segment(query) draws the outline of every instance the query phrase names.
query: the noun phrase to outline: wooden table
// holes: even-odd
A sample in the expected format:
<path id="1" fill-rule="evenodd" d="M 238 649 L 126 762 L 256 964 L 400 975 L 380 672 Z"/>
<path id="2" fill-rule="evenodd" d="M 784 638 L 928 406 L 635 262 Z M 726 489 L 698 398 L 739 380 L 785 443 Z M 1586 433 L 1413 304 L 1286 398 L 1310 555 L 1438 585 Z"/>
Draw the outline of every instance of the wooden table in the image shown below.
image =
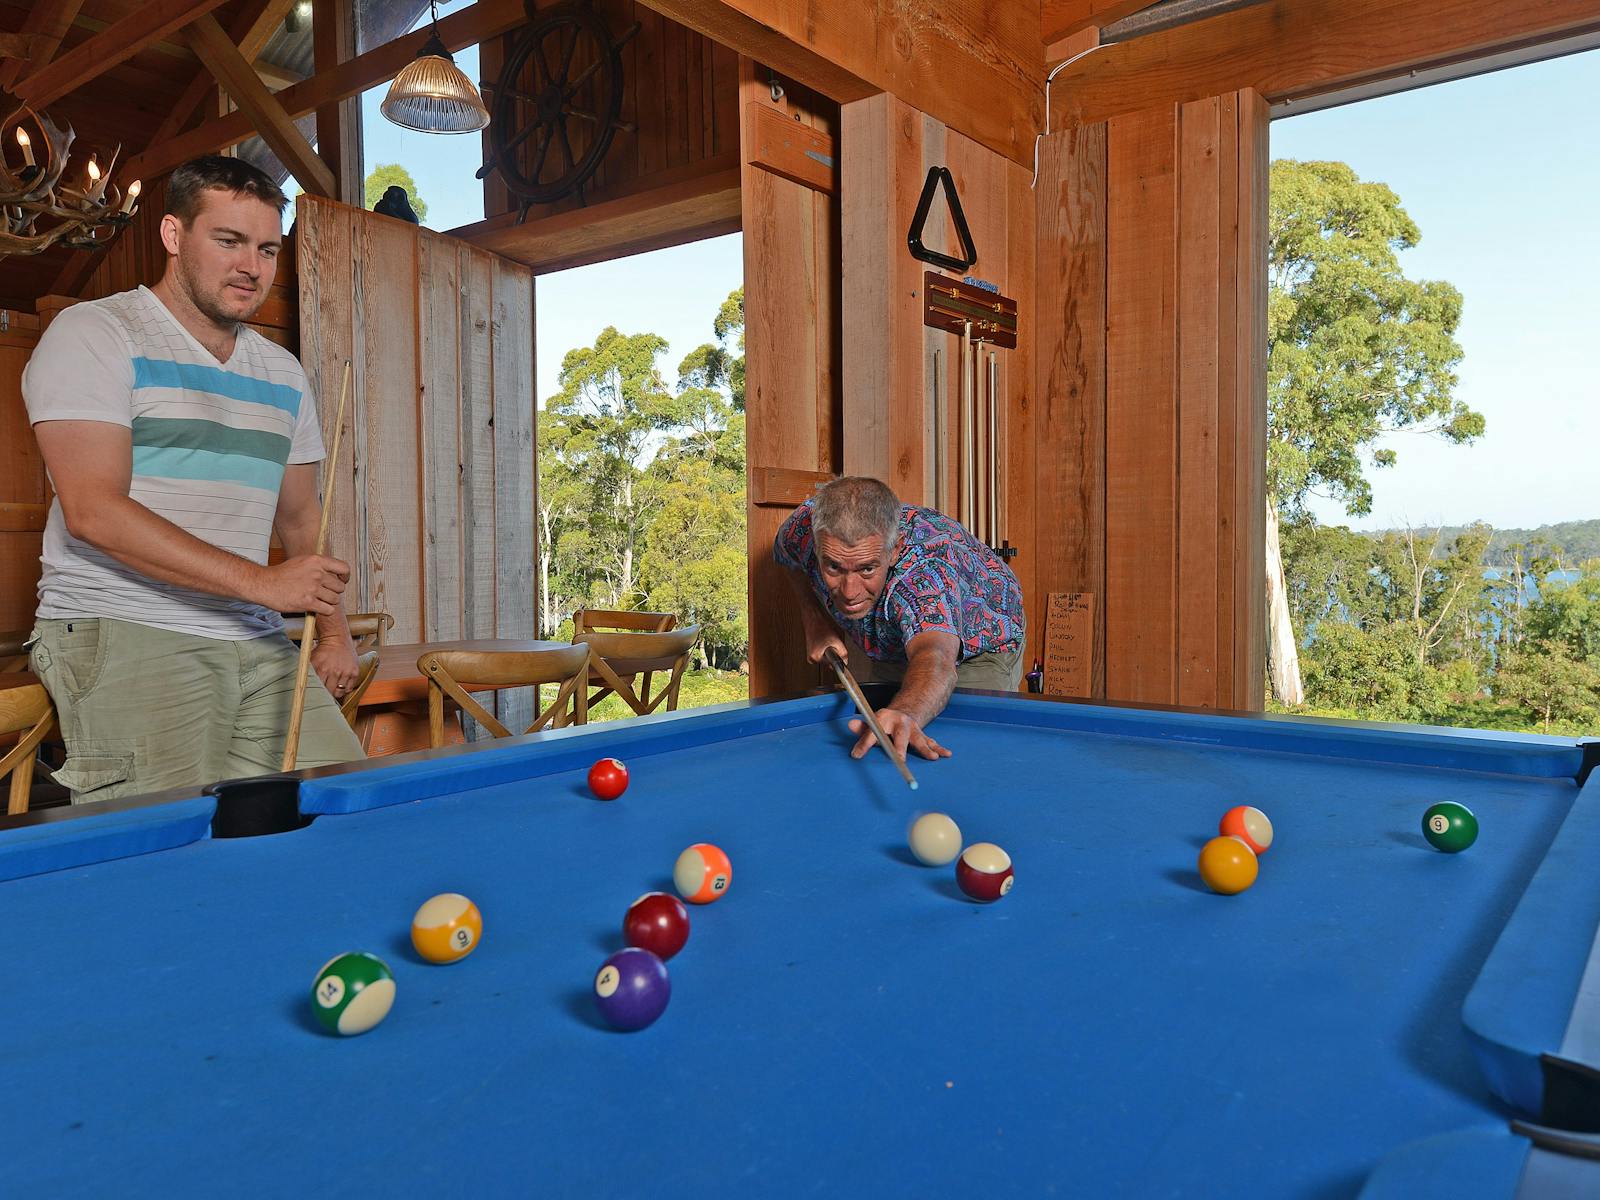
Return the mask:
<path id="1" fill-rule="evenodd" d="M 358 708 L 356 730 L 369 757 L 429 748 L 430 743 L 427 710 L 428 680 L 416 669 L 419 656 L 432 651 L 525 652 L 567 647 L 570 643 L 546 640 L 482 639 L 409 644 L 390 643 L 377 647 L 380 657 L 378 670 Z M 449 714 L 446 726 L 447 743 L 453 744 L 465 741 L 458 714 Z M 468 691 L 493 690 L 481 685 L 464 685 Z"/>

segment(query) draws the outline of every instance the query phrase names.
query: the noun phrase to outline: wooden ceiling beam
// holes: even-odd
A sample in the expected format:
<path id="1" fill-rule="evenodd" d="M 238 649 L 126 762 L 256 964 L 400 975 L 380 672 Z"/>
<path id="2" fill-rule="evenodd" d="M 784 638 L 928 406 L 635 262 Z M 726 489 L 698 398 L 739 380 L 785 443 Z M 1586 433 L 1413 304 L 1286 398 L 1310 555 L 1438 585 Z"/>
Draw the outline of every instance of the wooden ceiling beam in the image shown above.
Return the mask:
<path id="1" fill-rule="evenodd" d="M 415 57 L 428 35 L 427 29 L 419 29 L 278 93 L 276 99 L 290 117 L 295 118 L 389 80 Z M 155 144 L 128 165 L 145 178 L 153 178 L 194 157 L 234 145 L 256 133 L 248 118 L 237 112 L 210 121 L 167 142 Z M 476 4 L 441 18 L 437 29 L 451 53 L 524 25 L 528 20 L 521 0 L 481 0 Z"/>
<path id="2" fill-rule="evenodd" d="M 326 197 L 336 196 L 337 186 L 332 172 L 295 125 L 293 119 L 271 93 L 213 16 L 207 14 L 190 23 L 184 34 L 192 50 L 253 123 L 262 138 L 307 192 Z"/>
<path id="3" fill-rule="evenodd" d="M 246 61 L 254 63 L 297 0 L 261 0 L 242 15 L 231 32 L 233 41 Z M 175 136 L 188 122 L 196 109 L 217 86 L 210 73 L 202 67 L 173 106 L 157 131 L 150 140 L 148 148 L 158 147 Z"/>
<path id="4" fill-rule="evenodd" d="M 1048 44 L 1089 28 L 1101 28 L 1151 6 L 1156 0 L 1043 0 L 1041 7 L 1041 41 Z"/>
<path id="5" fill-rule="evenodd" d="M 843 1 L 796 3 L 791 0 L 646 0 L 650 8 L 842 104 L 886 91 L 1019 164 L 1032 165 L 1033 138 L 1043 126 L 1043 45 L 1031 6 L 1017 0 L 919 0 L 915 3 L 875 0 L 864 6 Z"/>
<path id="6" fill-rule="evenodd" d="M 53 62 L 27 76 L 12 89 L 18 97 L 36 109 L 46 107 L 59 98 L 72 92 L 147 46 L 162 39 L 223 4 L 226 0 L 150 0 L 147 4 Z"/>
<path id="7" fill-rule="evenodd" d="M 1464 62 L 1600 30 L 1600 0 L 1527 0 L 1511 6 L 1500 0 L 1272 0 L 1266 3 L 1101 48 L 1063 70 L 1051 86 L 1053 128 L 1101 122 L 1121 114 L 1250 88 L 1276 103 L 1455 63 Z"/>
<path id="8" fill-rule="evenodd" d="M 11 90 L 19 78 L 46 65 L 53 57 L 63 38 L 77 16 L 84 0 L 36 0 L 18 35 L 31 38 L 25 58 L 14 58 L 0 65 L 0 89 Z"/>

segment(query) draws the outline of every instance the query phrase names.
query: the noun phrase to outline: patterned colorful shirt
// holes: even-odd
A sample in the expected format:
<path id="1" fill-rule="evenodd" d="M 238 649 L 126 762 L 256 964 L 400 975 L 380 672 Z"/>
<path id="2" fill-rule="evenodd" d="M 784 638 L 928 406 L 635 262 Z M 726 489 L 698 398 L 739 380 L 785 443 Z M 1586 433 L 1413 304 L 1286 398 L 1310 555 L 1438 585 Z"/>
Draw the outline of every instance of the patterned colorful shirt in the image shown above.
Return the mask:
<path id="1" fill-rule="evenodd" d="M 902 505 L 899 554 L 888 570 L 888 579 L 875 607 L 862 619 L 849 619 L 836 610 L 816 562 L 812 521 L 814 501 L 806 501 L 785 522 L 774 539 L 774 558 L 781 566 L 804 571 L 825 612 L 876 661 L 904 662 L 907 642 L 921 632 L 942 631 L 955 635 L 961 642 L 961 658 L 1012 649 L 1025 637 L 1025 620 L 1019 583 L 1005 562 L 950 517 L 922 506 Z"/>

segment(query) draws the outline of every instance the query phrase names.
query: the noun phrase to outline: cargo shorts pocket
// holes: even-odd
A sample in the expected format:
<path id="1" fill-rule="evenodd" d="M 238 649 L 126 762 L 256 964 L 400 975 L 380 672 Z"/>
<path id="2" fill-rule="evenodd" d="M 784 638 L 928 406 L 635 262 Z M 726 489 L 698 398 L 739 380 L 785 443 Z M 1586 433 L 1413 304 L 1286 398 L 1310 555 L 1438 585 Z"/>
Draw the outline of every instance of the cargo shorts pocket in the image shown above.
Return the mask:
<path id="1" fill-rule="evenodd" d="M 74 804 L 106 798 L 108 790 L 127 781 L 133 772 L 135 756 L 131 751 L 123 752 L 88 750 L 69 754 L 64 765 L 53 773 L 55 782 L 71 790 Z"/>
<path id="2" fill-rule="evenodd" d="M 97 618 L 52 622 L 53 627 L 36 628 L 31 655 L 31 663 L 37 674 L 54 696 L 59 692 L 70 703 L 80 702 L 92 691 L 102 674 L 110 638 L 110 622 Z"/>

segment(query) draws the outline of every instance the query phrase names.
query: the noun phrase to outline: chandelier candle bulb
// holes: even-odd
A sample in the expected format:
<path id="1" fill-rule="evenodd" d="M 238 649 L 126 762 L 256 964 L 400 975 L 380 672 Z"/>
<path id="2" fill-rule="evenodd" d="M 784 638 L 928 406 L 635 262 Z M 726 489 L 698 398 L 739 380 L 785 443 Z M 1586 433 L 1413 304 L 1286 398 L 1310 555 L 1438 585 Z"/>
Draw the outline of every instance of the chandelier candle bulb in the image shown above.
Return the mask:
<path id="1" fill-rule="evenodd" d="M 37 166 L 31 148 L 31 140 L 25 129 L 19 126 L 16 130 L 16 139 L 23 156 L 25 166 L 32 167 Z"/>

